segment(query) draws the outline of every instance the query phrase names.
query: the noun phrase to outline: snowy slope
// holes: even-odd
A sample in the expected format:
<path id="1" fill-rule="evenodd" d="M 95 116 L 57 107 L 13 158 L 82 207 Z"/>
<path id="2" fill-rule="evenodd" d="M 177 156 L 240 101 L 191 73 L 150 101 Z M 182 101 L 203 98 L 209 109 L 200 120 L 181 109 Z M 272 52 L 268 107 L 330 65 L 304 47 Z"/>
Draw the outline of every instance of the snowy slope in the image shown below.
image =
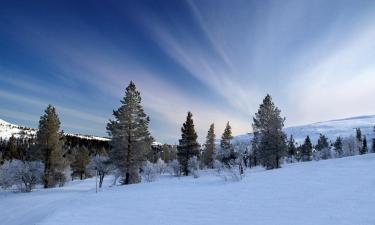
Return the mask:
<path id="1" fill-rule="evenodd" d="M 288 137 L 292 134 L 296 140 L 301 143 L 305 139 L 307 135 L 309 135 L 313 143 L 316 143 L 320 133 L 326 135 L 332 142 L 339 136 L 343 137 L 347 137 L 351 135 L 355 135 L 355 128 L 359 128 L 362 130 L 362 134 L 367 136 L 369 138 L 373 138 L 375 134 L 373 131 L 375 124 L 375 114 L 370 116 L 362 116 L 323 122 L 319 122 L 311 124 L 299 126 L 289 127 L 284 129 L 288 136 Z M 251 135 L 242 135 L 235 137 L 235 141 L 245 142 L 249 142 L 251 138 Z"/>
<path id="2" fill-rule="evenodd" d="M 61 225 L 65 224 L 74 225 L 101 225 L 105 224 L 118 225 L 128 224 L 133 225 L 234 225 L 266 225 L 270 224 L 287 225 L 332 225 L 375 224 L 375 175 L 375 154 L 358 156 L 315 162 L 298 163 L 286 165 L 281 169 L 266 171 L 259 168 L 252 169 L 247 171 L 247 176 L 240 182 L 225 182 L 213 175 L 213 171 L 205 171 L 200 178 L 185 177 L 181 178 L 166 176 L 156 182 L 108 188 L 109 179 L 103 191 L 95 195 L 93 179 L 81 182 L 77 181 L 67 187 L 47 190 L 37 190 L 27 194 L 0 193 L 0 225 Z"/>
<path id="3" fill-rule="evenodd" d="M 8 140 L 13 134 L 16 138 L 22 137 L 20 136 L 28 137 L 32 137 L 36 135 L 37 129 L 23 127 L 18 125 L 12 124 L 1 119 L 0 120 L 0 138 Z M 104 141 L 108 141 L 109 139 L 108 138 L 95 136 L 89 135 L 76 134 L 64 133 L 64 135 L 71 136 L 73 136 L 84 139 L 92 139 Z"/>

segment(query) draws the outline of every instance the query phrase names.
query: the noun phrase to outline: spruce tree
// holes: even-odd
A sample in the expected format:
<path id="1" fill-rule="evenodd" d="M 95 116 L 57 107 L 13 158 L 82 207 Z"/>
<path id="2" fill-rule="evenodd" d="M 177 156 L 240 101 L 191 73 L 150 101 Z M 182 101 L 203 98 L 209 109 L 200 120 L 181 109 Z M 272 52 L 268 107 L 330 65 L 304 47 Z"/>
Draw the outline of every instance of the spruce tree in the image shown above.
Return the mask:
<path id="1" fill-rule="evenodd" d="M 43 180 L 44 188 L 48 188 L 53 187 L 59 183 L 61 186 L 65 181 L 65 177 L 63 171 L 66 165 L 66 162 L 63 156 L 63 140 L 62 133 L 59 133 L 60 125 L 60 121 L 57 114 L 55 109 L 52 105 L 48 105 L 47 109 L 45 110 L 45 114 L 40 117 L 39 126 L 36 139 L 37 147 L 37 151 L 39 159 L 44 163 L 44 175 Z"/>
<path id="2" fill-rule="evenodd" d="M 131 81 L 127 88 L 126 87 L 125 95 L 121 101 L 121 106 L 113 112 L 114 120 L 111 120 L 107 125 L 107 129 L 109 134 L 112 138 L 110 142 L 111 149 L 110 152 L 110 157 L 122 176 L 122 184 L 131 184 L 140 182 L 139 171 L 146 159 L 147 154 L 151 148 L 152 138 L 148 129 L 150 119 L 145 113 L 141 103 L 141 98 L 140 93 L 136 88 L 135 84 Z"/>
<path id="3" fill-rule="evenodd" d="M 268 169 L 280 168 L 280 160 L 284 155 L 287 148 L 286 141 L 286 136 L 282 129 L 284 127 L 284 123 L 285 119 L 280 116 L 281 111 L 275 106 L 270 95 L 267 95 L 260 106 L 258 111 L 253 119 L 253 123 L 252 125 L 254 133 L 253 143 L 253 147 L 258 156 L 257 157 L 261 164 Z"/>
<path id="4" fill-rule="evenodd" d="M 17 139 L 12 135 L 9 139 L 7 143 L 7 145 L 4 156 L 4 160 L 7 160 L 20 159 L 19 149 L 18 148 L 17 143 Z"/>
<path id="5" fill-rule="evenodd" d="M 358 142 L 362 142 L 362 133 L 360 128 L 356 128 L 356 137 L 358 141 Z"/>
<path id="6" fill-rule="evenodd" d="M 301 157 L 302 161 L 311 161 L 312 151 L 313 147 L 310 139 L 309 136 L 307 136 L 304 143 L 301 147 Z"/>
<path id="7" fill-rule="evenodd" d="M 213 123 L 211 124 L 206 137 L 206 141 L 204 147 L 204 153 L 203 155 L 204 165 L 208 167 L 209 168 L 213 168 L 214 157 L 215 153 L 215 132 L 214 125 Z"/>
<path id="8" fill-rule="evenodd" d="M 335 140 L 334 146 L 336 153 L 337 156 L 340 157 L 343 155 L 343 148 L 342 139 L 339 135 L 339 137 L 337 137 L 336 142 Z"/>
<path id="9" fill-rule="evenodd" d="M 366 154 L 368 151 L 367 141 L 366 136 L 363 136 L 362 148 L 361 148 L 360 152 L 361 156 L 362 154 Z"/>
<path id="10" fill-rule="evenodd" d="M 315 148 L 316 148 L 316 150 L 320 151 L 324 149 L 324 148 L 328 148 L 329 146 L 328 139 L 325 135 L 321 134 L 319 136 L 318 142 Z"/>
<path id="11" fill-rule="evenodd" d="M 197 156 L 198 158 L 200 145 L 198 144 L 197 139 L 198 137 L 194 127 L 194 123 L 192 117 L 193 116 L 191 112 L 188 112 L 188 114 L 186 120 L 181 129 L 181 139 L 179 140 L 179 144 L 177 147 L 177 157 L 180 164 L 183 175 L 188 176 L 189 174 L 189 159 L 195 156 Z"/>
<path id="12" fill-rule="evenodd" d="M 81 146 L 76 153 L 75 156 L 73 163 L 72 162 L 71 167 L 73 172 L 73 176 L 77 176 L 81 179 L 79 180 L 83 180 L 83 178 L 87 176 L 88 173 L 86 168 L 90 161 L 89 151 L 86 146 Z"/>
<path id="13" fill-rule="evenodd" d="M 234 148 L 231 142 L 233 138 L 230 124 L 227 122 L 226 126 L 222 135 L 220 143 L 220 152 L 219 157 L 220 161 L 224 163 L 226 166 L 230 166 L 234 165 L 234 161 L 236 158 L 235 151 L 234 153 Z"/>
<path id="14" fill-rule="evenodd" d="M 288 157 L 291 158 L 296 156 L 296 150 L 295 141 L 292 134 L 291 136 L 290 134 L 290 137 L 288 141 L 288 146 L 287 150 L 288 148 L 287 153 Z"/>

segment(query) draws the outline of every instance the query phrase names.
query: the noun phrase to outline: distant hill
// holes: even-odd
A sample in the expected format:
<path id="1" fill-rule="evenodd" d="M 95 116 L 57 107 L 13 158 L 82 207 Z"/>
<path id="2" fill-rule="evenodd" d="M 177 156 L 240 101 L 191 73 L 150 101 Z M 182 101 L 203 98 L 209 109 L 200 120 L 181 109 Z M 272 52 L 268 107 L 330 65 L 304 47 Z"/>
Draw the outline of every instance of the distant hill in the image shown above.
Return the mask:
<path id="1" fill-rule="evenodd" d="M 360 128 L 364 136 L 365 134 L 367 138 L 375 138 L 375 133 L 373 131 L 375 124 L 375 115 L 370 115 L 366 116 L 360 116 L 342 119 L 330 120 L 331 121 L 320 122 L 304 125 L 288 127 L 283 130 L 287 133 L 288 137 L 292 134 L 297 142 L 302 143 L 308 134 L 314 144 L 317 142 L 320 133 L 326 135 L 332 142 L 339 136 L 343 137 L 347 137 L 351 135 L 355 135 L 355 129 Z M 235 141 L 242 142 L 250 142 L 253 134 L 246 134 L 244 135 L 240 135 L 235 137 Z"/>

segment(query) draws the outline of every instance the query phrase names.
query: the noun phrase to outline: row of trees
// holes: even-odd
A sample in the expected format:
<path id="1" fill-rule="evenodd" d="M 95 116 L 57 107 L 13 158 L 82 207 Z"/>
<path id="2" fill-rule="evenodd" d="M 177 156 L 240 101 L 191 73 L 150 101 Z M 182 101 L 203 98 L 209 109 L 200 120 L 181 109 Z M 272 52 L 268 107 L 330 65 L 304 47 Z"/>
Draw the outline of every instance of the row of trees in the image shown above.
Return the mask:
<path id="1" fill-rule="evenodd" d="M 308 135 L 303 144 L 298 146 L 292 135 L 288 140 L 283 130 L 285 118 L 281 116 L 281 111 L 275 106 L 270 95 L 266 96 L 253 118 L 252 126 L 253 130 L 253 138 L 250 145 L 245 143 L 234 142 L 230 122 L 227 123 L 220 140 L 220 145 L 216 144 L 215 124 L 211 124 L 207 133 L 206 140 L 202 147 L 198 142 L 192 113 L 188 112 L 186 120 L 181 129 L 181 137 L 177 146 L 165 145 L 153 145 L 153 138 L 149 131 L 150 119 L 143 109 L 141 96 L 134 83 L 130 82 L 121 101 L 120 107 L 113 111 L 113 118 L 107 125 L 107 130 L 111 140 L 99 148 L 95 145 L 75 145 L 75 139 L 70 136 L 70 142 L 66 145 L 66 138 L 60 130 L 60 122 L 54 106 L 49 105 L 40 120 L 35 142 L 28 140 L 18 144 L 20 151 L 15 150 L 17 140 L 12 138 L 5 144 L 6 150 L 2 157 L 5 162 L 2 169 L 2 174 L 9 169 L 16 167 L 26 175 L 25 171 L 32 171 L 33 176 L 27 175 L 32 181 L 22 186 L 28 186 L 27 191 L 32 189 L 28 187 L 40 182 L 47 188 L 65 184 L 68 174 L 81 179 L 90 176 L 90 171 L 94 170 L 98 173 L 101 185 L 106 174 L 115 170 L 122 184 L 131 184 L 140 182 L 142 178 L 146 180 L 152 180 L 153 171 L 163 172 L 167 167 L 171 174 L 199 177 L 197 172 L 199 168 L 217 168 L 221 173 L 225 173 L 240 179 L 246 168 L 260 165 L 268 169 L 279 168 L 284 160 L 291 162 L 296 161 L 308 161 L 314 159 L 327 159 L 332 157 L 332 152 L 336 153 L 335 157 L 366 153 L 368 150 L 366 138 L 358 128 L 355 138 L 338 138 L 335 142 L 330 144 L 324 135 L 320 135 L 317 145 L 314 148 Z M 9 161 L 13 159 L 20 160 L 13 164 Z M 4 182 L 10 185 L 10 181 Z M 71 171 L 67 172 L 68 167 Z"/>

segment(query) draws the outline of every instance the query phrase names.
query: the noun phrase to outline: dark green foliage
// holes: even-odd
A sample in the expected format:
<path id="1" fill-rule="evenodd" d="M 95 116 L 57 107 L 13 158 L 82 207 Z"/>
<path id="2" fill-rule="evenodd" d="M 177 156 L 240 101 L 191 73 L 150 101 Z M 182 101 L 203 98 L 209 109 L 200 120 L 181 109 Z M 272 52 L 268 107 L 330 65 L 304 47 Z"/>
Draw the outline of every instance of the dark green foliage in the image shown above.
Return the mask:
<path id="1" fill-rule="evenodd" d="M 87 169 L 86 168 L 90 161 L 89 151 L 85 146 L 81 146 L 75 154 L 74 160 L 71 165 L 72 173 L 72 175 L 73 177 L 78 176 L 81 180 L 86 177 L 87 177 L 88 173 Z"/>
<path id="2" fill-rule="evenodd" d="M 286 140 L 286 136 L 282 129 L 283 128 L 285 119 L 280 116 L 280 111 L 274 104 L 270 95 L 267 95 L 260 106 L 258 111 L 253 119 L 253 124 L 252 124 L 254 133 L 253 144 L 253 151 L 255 151 L 257 155 L 257 159 L 262 165 L 268 169 L 280 168 L 280 160 L 284 155 L 287 149 Z"/>
<path id="3" fill-rule="evenodd" d="M 234 151 L 234 148 L 231 142 L 233 138 L 230 124 L 227 122 L 226 126 L 222 135 L 220 143 L 220 149 L 219 160 L 227 166 L 231 166 L 234 165 L 234 162 L 236 158 L 236 155 Z"/>
<path id="4" fill-rule="evenodd" d="M 65 181 L 65 177 L 63 171 L 66 166 L 66 162 L 63 156 L 63 148 L 62 150 L 63 143 L 62 139 L 63 137 L 61 133 L 59 133 L 60 125 L 60 121 L 56 112 L 55 108 L 50 104 L 45 111 L 45 114 L 40 118 L 39 125 L 39 129 L 37 133 L 37 137 L 36 141 L 37 145 L 37 156 L 43 162 L 45 167 L 44 172 L 43 183 L 45 188 L 53 187 L 58 184 L 62 185 Z"/>
<path id="5" fill-rule="evenodd" d="M 358 142 L 362 142 L 362 133 L 360 128 L 356 128 L 356 137 L 358 141 Z"/>
<path id="6" fill-rule="evenodd" d="M 214 125 L 213 123 L 211 124 L 206 137 L 206 141 L 204 147 L 203 157 L 204 165 L 208 167 L 209 168 L 213 168 L 214 159 L 215 151 L 215 134 Z"/>
<path id="7" fill-rule="evenodd" d="M 324 148 L 328 148 L 329 146 L 328 139 L 325 135 L 321 134 L 320 133 L 317 145 L 315 146 L 316 150 L 320 151 L 324 149 Z"/>
<path id="8" fill-rule="evenodd" d="M 141 103 L 141 98 L 140 93 L 132 81 L 129 85 L 126 89 L 125 96 L 121 101 L 122 105 L 115 111 L 113 113 L 115 119 L 110 121 L 107 126 L 108 133 L 112 138 L 110 142 L 111 148 L 110 157 L 114 164 L 119 170 L 123 177 L 122 184 L 131 184 L 140 182 L 139 171 L 146 159 L 146 157 L 150 150 L 153 139 L 150 134 L 148 128 L 150 119 L 145 113 Z"/>
<path id="9" fill-rule="evenodd" d="M 310 139 L 309 136 L 307 136 L 304 143 L 301 147 L 301 160 L 304 161 L 311 161 L 312 151 L 313 147 Z"/>
<path id="10" fill-rule="evenodd" d="M 288 157 L 290 157 L 291 158 L 296 156 L 296 154 L 297 150 L 295 145 L 295 141 L 292 134 L 291 136 L 290 134 L 290 137 L 288 141 L 287 153 Z"/>
<path id="11" fill-rule="evenodd" d="M 368 152 L 368 148 L 366 136 L 363 136 L 362 147 L 360 150 L 360 151 L 361 156 L 362 154 L 366 154 Z"/>
<path id="12" fill-rule="evenodd" d="M 198 136 L 195 130 L 191 112 L 188 112 L 188 114 L 186 120 L 181 129 L 182 134 L 181 135 L 181 139 L 179 140 L 179 144 L 177 147 L 177 157 L 180 164 L 183 175 L 188 176 L 189 172 L 188 165 L 189 159 L 193 157 L 194 156 L 199 156 L 199 150 L 200 146 L 197 141 Z"/>
<path id="13" fill-rule="evenodd" d="M 337 137 L 336 142 L 335 140 L 334 146 L 336 153 L 337 156 L 340 157 L 343 155 L 343 148 L 342 139 L 341 137 Z"/>

